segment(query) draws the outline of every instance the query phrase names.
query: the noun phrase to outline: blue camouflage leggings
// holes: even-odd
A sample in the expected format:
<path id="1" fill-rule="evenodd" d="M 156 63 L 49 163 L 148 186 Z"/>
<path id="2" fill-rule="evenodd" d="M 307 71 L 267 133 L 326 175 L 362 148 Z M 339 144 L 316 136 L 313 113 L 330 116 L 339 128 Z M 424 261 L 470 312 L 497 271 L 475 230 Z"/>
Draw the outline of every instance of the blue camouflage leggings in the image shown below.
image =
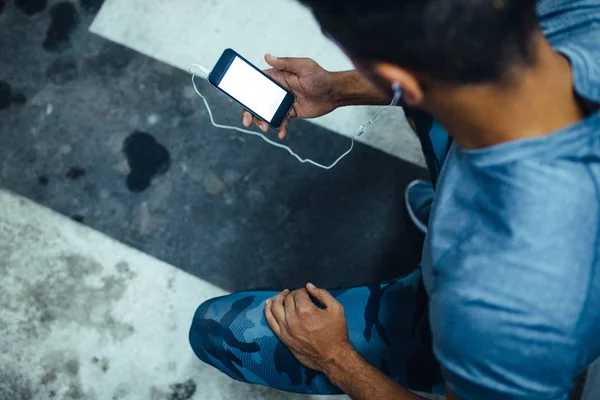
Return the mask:
<path id="1" fill-rule="evenodd" d="M 210 300 L 201 305 L 195 314 L 189 337 L 192 348 L 200 359 L 239 381 L 262 385 L 291 392 L 317 394 L 340 394 L 340 390 L 329 382 L 325 375 L 302 366 L 269 328 L 264 315 L 265 301 L 275 296 L 278 291 L 248 291 Z M 344 307 L 349 331 L 349 337 L 355 349 L 369 362 L 406 388 L 434 393 L 442 381 L 438 365 L 432 352 L 424 289 L 421 282 L 421 270 L 417 270 L 408 276 L 384 283 L 330 291 Z"/>
<path id="2" fill-rule="evenodd" d="M 417 269 L 409 275 L 387 282 L 330 291 L 344 307 L 348 326 L 350 341 L 363 358 L 407 389 L 433 393 L 443 392 L 443 382 L 439 365 L 433 354 L 427 307 L 427 298 L 421 278 L 421 270 Z M 286 391 L 307 394 L 341 394 L 340 390 L 331 383 L 324 374 L 302 366 L 279 340 L 268 326 L 264 314 L 265 302 L 276 295 L 278 291 L 245 291 L 210 300 L 201 305 L 196 311 L 189 335 L 191 347 L 200 359 L 238 381 L 262 385 Z M 440 147 L 437 139 L 434 144 L 427 134 L 428 143 L 422 143 L 434 183 L 442 163 L 438 160 L 432 160 Z M 417 131 L 432 132 L 436 130 L 425 118 L 417 121 Z"/>

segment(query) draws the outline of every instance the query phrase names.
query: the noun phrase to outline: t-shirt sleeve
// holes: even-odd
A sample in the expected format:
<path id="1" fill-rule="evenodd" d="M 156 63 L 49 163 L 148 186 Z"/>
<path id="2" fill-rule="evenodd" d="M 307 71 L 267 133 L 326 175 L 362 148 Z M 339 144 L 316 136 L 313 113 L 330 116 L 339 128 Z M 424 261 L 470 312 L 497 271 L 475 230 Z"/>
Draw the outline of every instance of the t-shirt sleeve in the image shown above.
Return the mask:
<path id="1" fill-rule="evenodd" d="M 543 0 L 538 3 L 537 12 L 542 30 L 554 48 L 567 56 L 575 67 L 574 74 L 576 79 L 575 88 L 580 95 L 596 103 L 600 103 L 600 39 L 600 0 Z"/>

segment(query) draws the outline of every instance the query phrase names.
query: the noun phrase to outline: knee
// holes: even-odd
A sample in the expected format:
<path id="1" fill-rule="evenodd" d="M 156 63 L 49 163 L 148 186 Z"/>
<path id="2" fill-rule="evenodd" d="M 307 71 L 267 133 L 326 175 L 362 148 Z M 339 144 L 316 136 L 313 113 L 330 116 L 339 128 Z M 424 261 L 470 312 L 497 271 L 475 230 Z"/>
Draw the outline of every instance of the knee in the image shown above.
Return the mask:
<path id="1" fill-rule="evenodd" d="M 218 354 L 222 355 L 224 348 L 232 347 L 244 352 L 254 352 L 256 345 L 244 342 L 243 337 L 238 337 L 239 333 L 262 322 L 256 320 L 258 313 L 262 318 L 262 294 L 248 293 L 237 293 L 226 296 L 209 300 L 200 305 L 196 311 L 190 328 L 189 337 L 190 344 L 197 356 L 206 361 L 207 354 L 214 356 Z"/>
<path id="2" fill-rule="evenodd" d="M 260 351 L 260 345 L 254 340 L 245 340 L 243 332 L 256 324 L 255 317 L 249 316 L 248 311 L 255 315 L 261 302 L 255 296 L 244 293 L 239 293 L 219 298 L 210 300 L 199 306 L 195 314 L 189 333 L 189 341 L 192 348 L 197 357 L 204 362 L 215 367 L 235 379 L 245 381 L 243 371 L 248 365 L 252 365 L 252 354 Z"/>

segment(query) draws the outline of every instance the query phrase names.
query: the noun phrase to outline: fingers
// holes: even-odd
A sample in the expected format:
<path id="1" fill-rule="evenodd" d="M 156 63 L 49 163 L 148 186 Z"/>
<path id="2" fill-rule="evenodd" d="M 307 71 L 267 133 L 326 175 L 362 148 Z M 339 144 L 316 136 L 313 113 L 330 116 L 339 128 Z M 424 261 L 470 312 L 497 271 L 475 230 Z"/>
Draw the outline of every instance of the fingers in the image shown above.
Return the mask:
<path id="1" fill-rule="evenodd" d="M 265 122 L 257 118 L 254 118 L 254 121 L 255 125 L 265 133 L 267 133 L 269 130 L 269 125 Z"/>
<path id="2" fill-rule="evenodd" d="M 308 283 L 306 287 L 308 292 L 320 302 L 326 308 L 334 307 L 339 305 L 339 303 L 327 290 L 321 289 L 316 288 L 312 283 Z"/>
<path id="3" fill-rule="evenodd" d="M 310 71 L 314 69 L 316 64 L 312 59 L 308 58 L 299 58 L 277 57 L 267 54 L 265 57 L 265 61 L 271 66 L 275 69 L 301 75 Z"/>
<path id="4" fill-rule="evenodd" d="M 269 326 L 278 337 L 279 337 L 281 333 L 281 329 L 279 324 L 273 314 L 272 309 L 272 301 L 273 300 L 269 299 L 266 302 L 265 311 L 265 315 L 267 322 Z"/>
<path id="5" fill-rule="evenodd" d="M 280 70 L 285 70 L 288 65 L 288 64 L 285 59 L 281 58 L 281 59 L 270 54 L 266 54 L 265 56 L 265 60 L 269 65 L 275 69 Z"/>
<path id="6" fill-rule="evenodd" d="M 265 122 L 260 120 L 260 119 L 253 117 L 253 115 L 249 112 L 243 109 L 242 114 L 242 123 L 246 128 L 250 128 L 253 122 L 260 129 L 264 132 L 267 133 L 269 130 L 269 125 Z"/>
<path id="7" fill-rule="evenodd" d="M 252 116 L 253 115 L 244 109 L 242 112 L 242 123 L 245 128 L 250 128 L 253 122 L 257 127 L 266 133 L 269 132 L 270 126 L 265 122 L 259 119 Z M 290 120 L 293 116 L 288 116 L 288 118 L 284 121 L 279 129 L 278 137 L 282 140 L 286 138 Z"/>
<path id="8" fill-rule="evenodd" d="M 286 137 L 289 124 L 289 116 L 288 119 L 286 119 L 280 127 L 278 136 L 280 140 L 284 140 Z"/>
<path id="9" fill-rule="evenodd" d="M 290 294 L 285 297 L 284 304 L 286 312 L 286 322 L 290 323 L 289 322 L 289 317 L 295 315 L 296 313 L 296 307 L 294 297 L 294 296 Z"/>
<path id="10" fill-rule="evenodd" d="M 270 69 L 263 70 L 264 73 L 276 80 L 277 80 L 274 75 L 276 75 L 278 70 L 274 68 L 270 68 Z M 280 84 L 284 84 L 283 82 L 279 82 Z"/>
<path id="11" fill-rule="evenodd" d="M 287 289 L 280 293 L 272 300 L 271 305 L 271 311 L 275 319 L 280 326 L 285 323 L 285 317 L 284 300 L 289 293 L 289 289 Z"/>
<path id="12" fill-rule="evenodd" d="M 242 121 L 243 125 L 247 128 L 250 128 L 251 125 L 253 120 L 253 116 L 248 111 L 244 110 L 242 112 Z"/>
<path id="13" fill-rule="evenodd" d="M 286 118 L 279 130 L 279 134 L 278 136 L 280 140 L 284 140 L 287 136 L 288 131 L 289 127 L 289 124 L 292 119 L 297 117 L 297 111 L 295 107 L 293 107 L 289 114 Z"/>
<path id="14" fill-rule="evenodd" d="M 301 289 L 293 292 L 294 301 L 297 312 L 301 315 L 309 311 L 313 311 L 318 308 L 313 304 L 310 298 L 307 291 L 303 289 Z M 293 297 L 291 295 L 287 297 Z"/>

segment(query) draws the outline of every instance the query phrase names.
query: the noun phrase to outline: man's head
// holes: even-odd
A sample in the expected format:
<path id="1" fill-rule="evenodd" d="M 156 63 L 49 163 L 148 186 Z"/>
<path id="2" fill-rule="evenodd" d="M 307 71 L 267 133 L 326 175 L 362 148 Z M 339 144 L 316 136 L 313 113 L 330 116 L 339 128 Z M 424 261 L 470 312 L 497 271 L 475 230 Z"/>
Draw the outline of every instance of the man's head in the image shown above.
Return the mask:
<path id="1" fill-rule="evenodd" d="M 406 73 L 415 80 L 421 90 L 431 81 L 453 84 L 474 84 L 499 82 L 506 78 L 515 67 L 532 65 L 535 61 L 535 48 L 534 43 L 538 26 L 535 10 L 536 0 L 299 0 L 310 7 L 325 32 L 340 45 L 357 64 L 373 73 L 374 80 L 387 81 L 385 86 L 397 75 Z M 401 82 L 411 93 L 410 83 Z"/>

